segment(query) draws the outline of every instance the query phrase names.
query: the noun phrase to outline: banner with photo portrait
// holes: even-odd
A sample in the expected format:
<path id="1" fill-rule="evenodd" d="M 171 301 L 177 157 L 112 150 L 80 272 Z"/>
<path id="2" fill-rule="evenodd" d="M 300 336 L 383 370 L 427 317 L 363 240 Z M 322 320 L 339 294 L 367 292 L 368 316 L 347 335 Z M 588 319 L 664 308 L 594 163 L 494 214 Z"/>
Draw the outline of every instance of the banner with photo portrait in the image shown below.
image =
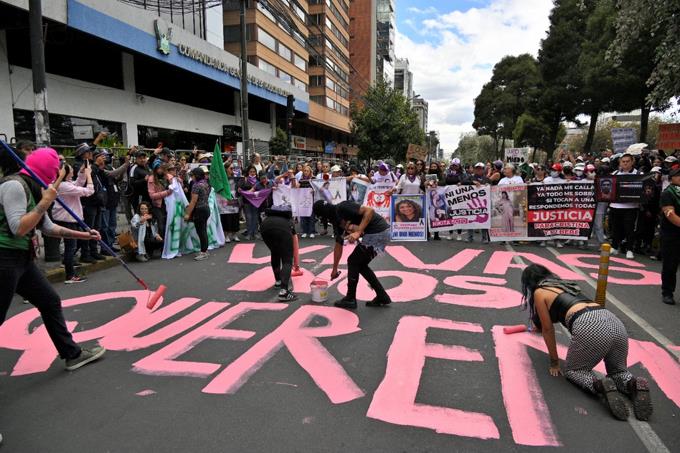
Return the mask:
<path id="1" fill-rule="evenodd" d="M 347 192 L 346 177 L 338 177 L 340 178 L 318 179 L 314 179 L 310 180 L 311 185 L 314 190 L 314 196 L 315 200 L 323 200 L 335 205 L 347 200 Z"/>
<path id="2" fill-rule="evenodd" d="M 524 240 L 527 236 L 527 218 L 526 214 L 527 204 L 527 185 L 499 185 L 491 187 L 491 218 L 490 237 L 491 241 L 503 241 Z"/>
<path id="3" fill-rule="evenodd" d="M 596 205 L 595 200 L 595 186 L 591 181 L 581 183 L 553 184 L 533 184 L 528 186 L 528 205 L 527 209 L 528 227 L 528 240 L 567 239 L 574 239 L 587 240 L 591 233 Z"/>
<path id="4" fill-rule="evenodd" d="M 391 220 L 391 202 L 392 198 L 391 193 L 394 188 L 394 184 L 388 183 L 377 183 L 369 186 L 367 190 L 363 205 L 370 207 L 381 216 L 389 223 Z"/>
<path id="5" fill-rule="evenodd" d="M 624 203 L 637 203 L 644 201 L 645 193 L 644 185 L 654 185 L 656 184 L 651 174 L 619 174 L 615 175 L 598 176 L 595 181 L 595 193 L 597 202 Z"/>
<path id="6" fill-rule="evenodd" d="M 429 230 L 435 232 L 456 229 L 489 229 L 491 217 L 490 185 L 479 186 L 467 185 L 453 186 L 448 186 L 432 188 L 427 191 L 428 216 Z"/>
<path id="7" fill-rule="evenodd" d="M 393 195 L 391 199 L 391 237 L 392 241 L 427 241 L 427 232 L 426 213 L 427 209 L 425 195 Z"/>
<path id="8" fill-rule="evenodd" d="M 292 195 L 291 196 L 292 190 L 290 185 L 281 184 L 277 184 L 274 188 L 272 192 L 272 197 L 273 207 L 279 209 L 292 210 L 292 201 L 291 203 Z"/>
<path id="9" fill-rule="evenodd" d="M 356 177 L 351 180 L 349 184 L 348 200 L 353 201 L 361 205 L 364 203 L 367 191 L 371 184 Z"/>

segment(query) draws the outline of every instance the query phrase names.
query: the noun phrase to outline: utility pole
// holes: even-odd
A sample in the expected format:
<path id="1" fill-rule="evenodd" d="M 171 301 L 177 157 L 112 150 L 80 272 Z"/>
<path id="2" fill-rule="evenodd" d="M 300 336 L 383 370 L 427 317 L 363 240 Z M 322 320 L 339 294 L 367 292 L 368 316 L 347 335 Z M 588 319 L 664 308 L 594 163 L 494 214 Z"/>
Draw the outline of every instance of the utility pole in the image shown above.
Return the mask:
<path id="1" fill-rule="evenodd" d="M 248 121 L 249 114 L 248 99 L 248 82 L 247 59 L 246 12 L 247 0 L 240 0 L 240 18 L 241 40 L 240 44 L 241 52 L 241 73 L 240 84 L 241 106 L 242 137 L 244 154 L 244 165 L 248 165 L 250 152 Z"/>
<path id="2" fill-rule="evenodd" d="M 288 155 L 292 154 L 292 137 L 293 119 L 295 115 L 295 110 L 294 106 L 295 98 L 293 95 L 288 95 L 287 98 L 286 121 L 286 130 L 288 142 Z"/>
<path id="3" fill-rule="evenodd" d="M 42 145 L 50 145 L 49 117 L 47 107 L 47 92 L 46 87 L 44 45 L 41 0 L 29 0 L 29 26 L 31 58 L 33 90 L 34 94 L 34 106 L 35 128 L 36 143 Z"/>

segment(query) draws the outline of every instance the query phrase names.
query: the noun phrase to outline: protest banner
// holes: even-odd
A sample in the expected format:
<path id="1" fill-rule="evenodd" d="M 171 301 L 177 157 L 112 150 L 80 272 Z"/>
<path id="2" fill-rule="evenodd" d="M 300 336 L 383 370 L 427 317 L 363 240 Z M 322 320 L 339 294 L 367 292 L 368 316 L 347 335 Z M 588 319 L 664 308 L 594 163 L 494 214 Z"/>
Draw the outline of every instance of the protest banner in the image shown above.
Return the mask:
<path id="1" fill-rule="evenodd" d="M 642 200 L 644 193 L 644 186 L 649 184 L 654 185 L 652 175 L 628 174 L 621 174 L 617 175 L 598 176 L 595 181 L 595 194 L 597 202 L 624 203 L 638 203 Z"/>
<path id="2" fill-rule="evenodd" d="M 527 198 L 527 194 L 526 185 L 500 185 L 491 187 L 491 218 L 490 239 L 493 241 L 505 241 L 520 240 L 527 237 L 527 220 L 526 216 Z"/>
<path id="3" fill-rule="evenodd" d="M 612 140 L 613 146 L 615 153 L 621 153 L 625 152 L 628 147 L 633 144 L 637 142 L 637 131 L 633 128 L 614 128 L 611 130 Z"/>
<path id="4" fill-rule="evenodd" d="M 449 186 L 432 188 L 427 192 L 429 226 L 431 231 L 447 231 L 453 229 L 488 229 L 490 225 L 490 185 L 477 186 L 463 185 L 461 186 Z"/>
<path id="5" fill-rule="evenodd" d="M 579 239 L 586 240 L 590 237 L 596 204 L 594 196 L 595 188 L 593 183 L 589 182 L 582 183 L 550 184 L 532 184 L 527 187 L 528 198 L 527 221 L 528 227 L 526 240 L 567 239 Z"/>
<path id="6" fill-rule="evenodd" d="M 311 185 L 314 190 L 314 194 L 315 200 L 324 200 L 334 205 L 336 205 L 347 200 L 347 193 L 346 178 L 340 177 L 341 178 L 318 179 L 314 179 L 310 180 Z"/>
<path id="7" fill-rule="evenodd" d="M 291 199 L 292 215 L 295 217 L 312 217 L 313 202 L 314 204 L 313 191 L 311 188 L 298 188 L 296 189 L 291 189 Z"/>
<path id="8" fill-rule="evenodd" d="M 669 155 L 675 150 L 680 149 L 680 123 L 674 123 L 672 124 L 660 124 L 657 141 L 657 148 L 666 151 Z"/>
<path id="9" fill-rule="evenodd" d="M 427 149 L 425 146 L 414 144 L 409 144 L 406 155 L 407 160 L 423 160 L 423 161 L 427 159 Z"/>
<path id="10" fill-rule="evenodd" d="M 391 213 L 390 209 L 391 205 L 391 192 L 394 188 L 394 184 L 378 183 L 370 186 L 367 190 L 365 200 L 363 205 L 370 207 L 377 213 L 383 217 L 387 222 L 391 222 Z"/>
<path id="11" fill-rule="evenodd" d="M 275 208 L 280 209 L 291 210 L 291 193 L 292 189 L 291 189 L 290 185 L 281 184 L 277 184 L 272 191 L 273 205 Z"/>
<path id="12" fill-rule="evenodd" d="M 427 235 L 426 214 L 427 208 L 425 200 L 425 195 L 393 195 L 391 201 L 391 239 L 394 241 L 427 241 Z"/>
<path id="13" fill-rule="evenodd" d="M 528 162 L 529 148 L 505 148 L 505 163 L 511 163 L 517 166 Z"/>
<path id="14" fill-rule="evenodd" d="M 350 189 L 348 195 L 348 200 L 353 201 L 361 205 L 363 205 L 366 195 L 366 193 L 370 185 L 371 184 L 355 177 L 350 183 Z"/>

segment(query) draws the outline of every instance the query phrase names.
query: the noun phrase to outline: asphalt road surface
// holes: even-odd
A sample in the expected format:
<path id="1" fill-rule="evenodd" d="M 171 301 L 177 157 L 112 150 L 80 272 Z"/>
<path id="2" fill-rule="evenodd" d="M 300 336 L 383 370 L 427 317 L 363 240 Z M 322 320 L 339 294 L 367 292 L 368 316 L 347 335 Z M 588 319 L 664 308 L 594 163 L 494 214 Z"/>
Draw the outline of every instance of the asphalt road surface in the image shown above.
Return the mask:
<path id="1" fill-rule="evenodd" d="M 293 279 L 300 299 L 290 304 L 278 303 L 264 243 L 229 245 L 212 253 L 209 260 L 194 263 L 191 256 L 131 265 L 153 288 L 164 283 L 168 288 L 162 304 L 152 313 L 145 308 L 147 297 L 121 267 L 99 272 L 80 285 L 56 285 L 77 340 L 91 345 L 98 341 L 109 350 L 103 359 L 74 372 L 65 371 L 46 335 L 36 310 L 16 299 L 0 332 L 0 432 L 6 437 L 1 452 L 125 452 L 174 451 L 333 452 L 522 451 L 680 451 L 680 307 L 660 303 L 659 264 L 645 258 L 613 261 L 607 306 L 623 320 L 631 338 L 629 359 L 633 373 L 650 378 L 655 411 L 649 423 L 615 421 L 600 403 L 562 378 L 550 377 L 542 337 L 533 333 L 502 334 L 502 326 L 526 324 L 527 312 L 519 310 L 521 267 L 528 262 L 552 263 L 565 277 L 578 278 L 587 294 L 595 295 L 591 273 L 598 271 L 595 251 L 456 242 L 394 243 L 389 253 L 372 262 L 396 303 L 384 308 L 360 307 L 354 312 L 333 308 L 331 302 L 343 296 L 345 271 L 329 288 L 329 303 L 311 303 L 308 285 L 315 275 L 328 277 L 331 239 L 302 240 L 304 276 Z M 372 299 L 372 292 L 360 282 L 359 298 Z M 558 342 L 566 346 L 569 334 L 558 326 Z"/>

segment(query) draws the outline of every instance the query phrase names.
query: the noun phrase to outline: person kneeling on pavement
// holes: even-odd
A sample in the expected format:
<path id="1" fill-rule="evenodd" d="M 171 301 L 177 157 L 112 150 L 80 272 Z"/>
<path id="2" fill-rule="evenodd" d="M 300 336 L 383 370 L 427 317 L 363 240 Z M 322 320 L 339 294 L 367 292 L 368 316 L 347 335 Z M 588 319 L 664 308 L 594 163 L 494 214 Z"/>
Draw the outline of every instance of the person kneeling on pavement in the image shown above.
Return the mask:
<path id="1" fill-rule="evenodd" d="M 530 320 L 542 334 L 550 357 L 549 375 L 556 377 L 561 373 L 553 323 L 560 322 L 569 330 L 571 337 L 563 373 L 567 380 L 584 390 L 599 397 L 615 418 L 626 421 L 628 417 L 628 409 L 621 394 L 625 394 L 632 400 L 635 417 L 639 420 L 647 421 L 653 412 L 648 382 L 645 378 L 633 376 L 627 367 L 628 347 L 628 335 L 624 325 L 618 317 L 583 294 L 577 283 L 560 279 L 543 266 L 532 264 L 524 269 L 521 278 L 523 299 L 522 306 L 529 309 Z M 594 373 L 593 368 L 604 359 L 607 376 L 601 378 Z"/>
<path id="2" fill-rule="evenodd" d="M 158 220 L 152 215 L 150 203 L 144 201 L 140 203 L 138 208 L 139 212 L 131 219 L 131 225 L 136 233 L 138 249 L 137 247 L 136 261 L 145 262 L 152 258 L 154 251 L 163 249 L 163 238 L 159 233 Z"/>
<path id="3" fill-rule="evenodd" d="M 51 237 L 100 241 L 102 236 L 95 230 L 86 232 L 69 229 L 54 224 L 46 214 L 51 205 L 57 197 L 57 192 L 51 184 L 56 180 L 59 170 L 59 159 L 55 150 L 50 148 L 40 148 L 26 158 L 26 163 L 49 187 L 43 190 L 25 171 L 3 178 L 0 188 L 0 277 L 0 326 L 4 323 L 9 308 L 15 293 L 32 303 L 39 311 L 45 327 L 60 357 L 65 360 L 67 370 L 72 371 L 100 358 L 105 352 L 104 348 L 97 346 L 90 349 L 81 348 L 74 340 L 66 326 L 60 298 L 34 261 L 35 254 L 32 238 L 35 229 L 39 228 L 43 234 Z"/>

